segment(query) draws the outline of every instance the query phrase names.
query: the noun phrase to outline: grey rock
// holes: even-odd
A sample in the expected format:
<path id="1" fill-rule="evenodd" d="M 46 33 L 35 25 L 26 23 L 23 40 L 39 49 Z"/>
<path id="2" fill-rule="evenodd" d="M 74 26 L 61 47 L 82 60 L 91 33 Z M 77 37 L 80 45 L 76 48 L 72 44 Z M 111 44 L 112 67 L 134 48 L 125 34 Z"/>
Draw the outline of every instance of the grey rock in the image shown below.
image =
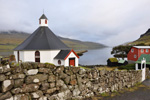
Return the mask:
<path id="1" fill-rule="evenodd" d="M 31 93 L 31 97 L 35 99 L 39 98 L 43 96 L 43 92 L 39 90 L 38 91 Z"/>
<path id="2" fill-rule="evenodd" d="M 37 91 L 39 88 L 40 87 L 36 84 L 31 84 L 27 85 L 24 85 L 21 90 L 22 93 L 26 93 L 33 92 Z"/>
<path id="3" fill-rule="evenodd" d="M 55 82 L 56 80 L 56 76 L 52 75 L 51 74 L 48 78 L 48 82 Z"/>
<path id="4" fill-rule="evenodd" d="M 73 95 L 74 97 L 79 96 L 80 92 L 80 90 L 78 89 L 74 89 L 73 91 Z"/>
<path id="5" fill-rule="evenodd" d="M 56 87 L 59 87 L 64 85 L 64 81 L 60 80 L 57 80 L 56 83 Z"/>
<path id="6" fill-rule="evenodd" d="M 8 99 L 13 96 L 12 95 L 10 92 L 7 92 L 5 93 L 4 94 L 0 96 L 0 100 L 3 100 Z"/>
<path id="7" fill-rule="evenodd" d="M 68 76 L 64 79 L 65 84 L 69 84 L 71 78 L 72 77 Z"/>
<path id="8" fill-rule="evenodd" d="M 42 73 L 49 73 L 51 70 L 48 68 L 39 68 L 39 72 Z"/>
<path id="9" fill-rule="evenodd" d="M 25 75 L 23 74 L 14 74 L 16 75 L 12 75 L 12 79 L 21 79 L 25 78 Z"/>
<path id="10" fill-rule="evenodd" d="M 2 92 L 5 92 L 13 88 L 14 82 L 13 80 L 6 80 L 2 82 Z"/>
<path id="11" fill-rule="evenodd" d="M 41 88 L 39 89 L 43 90 L 47 90 L 50 86 L 49 83 L 44 82 L 41 84 Z"/>
<path id="12" fill-rule="evenodd" d="M 14 96 L 14 100 L 31 100 L 31 99 L 30 95 L 24 94 L 17 94 L 15 95 Z"/>
<path id="13" fill-rule="evenodd" d="M 31 69 L 27 71 L 26 75 L 36 75 L 38 73 L 38 69 Z"/>
<path id="14" fill-rule="evenodd" d="M 12 94 L 19 94 L 21 92 L 21 88 L 15 88 L 11 90 Z"/>
<path id="15" fill-rule="evenodd" d="M 7 77 L 3 74 L 0 74 L 0 81 L 4 81 L 6 78 Z"/>
<path id="16" fill-rule="evenodd" d="M 45 92 L 49 94 L 50 94 L 56 91 L 58 89 L 56 88 L 51 88 L 53 89 L 49 89 Z"/>
<path id="17" fill-rule="evenodd" d="M 50 88 L 54 88 L 56 86 L 55 83 L 51 83 L 49 84 Z"/>
<path id="18" fill-rule="evenodd" d="M 48 75 L 42 74 L 36 74 L 38 75 L 28 76 L 27 77 L 25 80 L 25 81 L 27 84 L 31 83 L 35 83 L 42 82 L 48 79 Z"/>
<path id="19" fill-rule="evenodd" d="M 16 88 L 17 87 L 21 87 L 23 85 L 24 81 L 24 79 L 16 79 L 18 80 L 14 80 L 14 87 Z"/>

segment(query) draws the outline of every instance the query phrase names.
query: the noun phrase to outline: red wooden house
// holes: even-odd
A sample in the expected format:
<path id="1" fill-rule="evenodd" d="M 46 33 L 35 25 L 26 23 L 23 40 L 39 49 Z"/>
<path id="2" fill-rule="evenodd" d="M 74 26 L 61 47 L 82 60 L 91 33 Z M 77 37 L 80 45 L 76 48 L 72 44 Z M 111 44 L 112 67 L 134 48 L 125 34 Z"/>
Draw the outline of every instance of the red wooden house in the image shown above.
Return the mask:
<path id="1" fill-rule="evenodd" d="M 142 54 L 150 54 L 150 46 L 133 46 L 130 50 L 127 56 L 129 64 L 130 63 L 132 63 L 138 60 L 138 59 L 141 55 Z"/>

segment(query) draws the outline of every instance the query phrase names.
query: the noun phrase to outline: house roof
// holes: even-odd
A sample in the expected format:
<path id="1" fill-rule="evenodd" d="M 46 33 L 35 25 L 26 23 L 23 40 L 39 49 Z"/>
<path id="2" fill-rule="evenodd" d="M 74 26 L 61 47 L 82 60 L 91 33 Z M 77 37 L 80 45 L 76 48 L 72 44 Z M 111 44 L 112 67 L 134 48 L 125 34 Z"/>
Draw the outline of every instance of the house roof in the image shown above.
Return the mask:
<path id="1" fill-rule="evenodd" d="M 71 51 L 72 50 L 61 50 L 56 56 L 54 59 L 63 59 L 64 60 Z"/>
<path id="2" fill-rule="evenodd" d="M 26 40 L 14 49 L 15 50 L 67 50 L 69 49 L 70 51 L 70 48 L 63 43 L 48 27 L 40 27 L 32 33 Z"/>
<path id="3" fill-rule="evenodd" d="M 70 54 L 72 51 L 76 56 L 78 58 L 80 57 L 75 53 L 73 49 L 71 50 L 62 50 L 58 53 L 54 59 L 61 59 L 66 60 L 66 59 Z"/>
<path id="4" fill-rule="evenodd" d="M 44 14 L 38 19 L 47 19 L 47 18 Z"/>
<path id="5" fill-rule="evenodd" d="M 150 49 L 150 46 L 133 46 L 133 47 L 137 48 L 141 49 L 139 48 L 144 49 Z"/>
<path id="6" fill-rule="evenodd" d="M 118 63 L 123 63 L 121 64 L 125 63 L 125 60 L 119 60 Z"/>
<path id="7" fill-rule="evenodd" d="M 144 57 L 146 60 L 146 64 L 150 64 L 150 54 L 141 54 L 141 55 L 136 62 L 137 63 L 141 63 L 141 59 L 142 61 Z"/>
<path id="8" fill-rule="evenodd" d="M 112 62 L 118 62 L 117 58 L 110 58 L 108 59 Z"/>

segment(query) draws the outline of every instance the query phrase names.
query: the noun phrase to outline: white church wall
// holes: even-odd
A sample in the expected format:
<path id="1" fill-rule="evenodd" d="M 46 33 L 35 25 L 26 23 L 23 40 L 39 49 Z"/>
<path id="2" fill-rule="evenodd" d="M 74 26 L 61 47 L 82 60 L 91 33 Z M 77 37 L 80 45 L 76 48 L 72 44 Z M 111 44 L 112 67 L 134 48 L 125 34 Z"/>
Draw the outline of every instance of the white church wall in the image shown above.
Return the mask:
<path id="1" fill-rule="evenodd" d="M 24 53 L 24 60 L 21 61 L 25 62 L 35 62 L 35 51 L 23 51 Z"/>
<path id="2" fill-rule="evenodd" d="M 14 51 L 15 59 L 16 57 L 16 62 L 18 62 L 17 51 Z"/>
<path id="3" fill-rule="evenodd" d="M 65 61 L 65 66 L 69 66 L 69 58 L 75 58 L 75 66 L 79 67 L 78 66 L 78 59 L 74 53 L 72 51 L 71 53 L 67 58 Z"/>
<path id="4" fill-rule="evenodd" d="M 19 55 L 21 55 L 19 57 L 21 61 L 24 61 L 24 51 L 19 51 Z"/>
<path id="5" fill-rule="evenodd" d="M 41 63 L 47 63 L 45 62 L 52 63 L 54 64 L 55 63 L 53 59 L 54 59 L 54 57 L 61 51 L 59 50 L 52 50 L 50 51 L 40 51 L 40 57 Z"/>

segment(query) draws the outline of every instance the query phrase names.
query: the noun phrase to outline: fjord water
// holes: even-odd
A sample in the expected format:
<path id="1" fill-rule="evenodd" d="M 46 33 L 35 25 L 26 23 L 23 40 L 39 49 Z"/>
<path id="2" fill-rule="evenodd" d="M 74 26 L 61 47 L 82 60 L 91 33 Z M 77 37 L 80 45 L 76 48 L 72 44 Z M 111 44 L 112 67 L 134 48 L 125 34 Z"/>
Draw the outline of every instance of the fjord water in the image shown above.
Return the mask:
<path id="1" fill-rule="evenodd" d="M 88 50 L 88 52 L 84 53 L 83 56 L 80 56 L 79 63 L 79 64 L 84 65 L 106 65 L 107 63 L 107 59 L 111 57 L 113 57 L 113 55 L 111 55 L 111 52 L 112 48 L 108 47 L 109 48 L 96 49 L 92 50 Z"/>

